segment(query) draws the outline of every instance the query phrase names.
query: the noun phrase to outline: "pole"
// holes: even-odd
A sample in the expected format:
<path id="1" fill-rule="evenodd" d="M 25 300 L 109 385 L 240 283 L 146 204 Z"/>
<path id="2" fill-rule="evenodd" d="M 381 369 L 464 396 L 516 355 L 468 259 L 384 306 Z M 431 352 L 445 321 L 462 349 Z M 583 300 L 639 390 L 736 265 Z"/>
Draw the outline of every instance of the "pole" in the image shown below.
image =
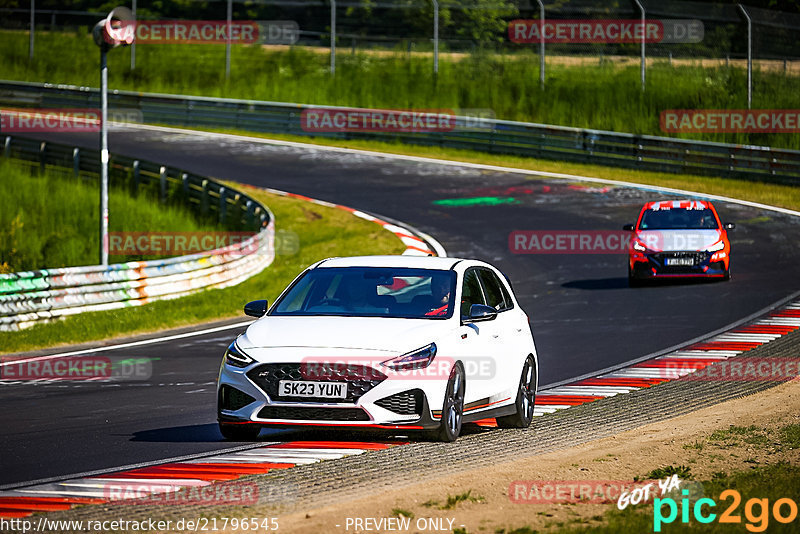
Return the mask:
<path id="1" fill-rule="evenodd" d="M 336 66 L 336 62 L 335 58 L 336 54 L 336 0 L 331 0 L 331 31 L 330 54 L 330 64 L 331 76 L 335 75 Z"/>
<path id="2" fill-rule="evenodd" d="M 752 101 L 752 22 L 751 18 L 742 4 L 737 5 L 746 19 L 747 23 L 747 97 L 748 109 L 751 109 Z"/>
<path id="3" fill-rule="evenodd" d="M 544 35 L 545 15 L 545 7 L 542 0 L 537 0 L 540 8 L 540 25 L 541 23 L 540 34 L 540 85 L 542 89 L 544 89 L 545 79 L 545 39 Z"/>
<path id="4" fill-rule="evenodd" d="M 134 71 L 136 64 L 136 45 L 135 38 L 131 46 L 131 60 L 130 69 Z M 134 20 L 136 19 L 137 4 L 137 0 L 132 0 L 132 12 Z"/>
<path id="5" fill-rule="evenodd" d="M 644 93 L 646 86 L 646 53 L 645 48 L 647 31 L 646 33 L 645 9 L 639 0 L 634 0 L 640 11 L 641 17 L 641 60 L 640 73 L 642 90 Z"/>
<path id="6" fill-rule="evenodd" d="M 227 5 L 227 19 L 226 52 L 225 75 L 226 81 L 230 76 L 231 50 L 231 41 L 232 19 L 232 0 L 228 0 Z"/>
<path id="7" fill-rule="evenodd" d="M 29 60 L 32 61 L 34 57 L 34 45 L 35 11 L 35 0 L 31 0 L 30 5 L 30 24 L 29 47 Z"/>
<path id="8" fill-rule="evenodd" d="M 100 167 L 101 173 L 100 204 L 100 264 L 104 266 L 108 266 L 108 221 L 109 217 L 108 202 L 108 165 L 109 161 L 108 146 L 107 113 L 107 97 L 108 73 L 106 57 L 107 55 L 107 45 L 100 46 L 101 78 L 101 138 L 100 147 L 101 163 Z"/>
<path id="9" fill-rule="evenodd" d="M 433 56 L 434 62 L 433 66 L 434 74 L 438 74 L 439 59 L 438 55 L 439 45 L 439 7 L 438 0 L 433 0 L 434 12 L 434 35 L 433 39 L 434 49 L 434 54 Z"/>

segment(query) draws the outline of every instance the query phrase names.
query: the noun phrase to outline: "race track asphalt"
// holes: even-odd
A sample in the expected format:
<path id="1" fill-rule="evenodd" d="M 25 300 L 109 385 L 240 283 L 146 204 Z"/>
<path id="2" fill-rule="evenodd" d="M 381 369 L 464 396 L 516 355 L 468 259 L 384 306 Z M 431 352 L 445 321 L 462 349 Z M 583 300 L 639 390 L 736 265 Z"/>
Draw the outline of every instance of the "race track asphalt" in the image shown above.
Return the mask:
<path id="1" fill-rule="evenodd" d="M 733 250 L 733 278 L 730 282 L 661 284 L 637 289 L 628 288 L 624 254 L 516 254 L 509 250 L 508 236 L 514 230 L 619 230 L 624 223 L 633 222 L 644 201 L 671 196 L 632 187 L 606 186 L 570 180 L 534 179 L 524 175 L 292 146 L 287 147 L 228 137 L 216 139 L 198 134 L 116 128 L 110 135 L 110 151 L 214 177 L 278 189 L 342 204 L 405 222 L 441 241 L 449 256 L 478 258 L 493 263 L 509 275 L 522 306 L 530 317 L 540 359 L 540 385 L 551 384 L 613 366 L 706 334 L 751 314 L 800 289 L 800 252 L 794 242 L 800 230 L 800 222 L 789 216 L 730 203 L 715 202 L 722 219 L 738 223 L 730 234 Z M 231 447 L 216 430 L 214 382 L 224 348 L 239 330 L 231 330 L 103 353 L 117 357 L 148 358 L 154 375 L 149 380 L 112 384 L 90 383 L 0 384 L 0 452 L 0 486 Z M 94 148 L 97 144 L 96 134 L 51 134 L 40 138 Z"/>

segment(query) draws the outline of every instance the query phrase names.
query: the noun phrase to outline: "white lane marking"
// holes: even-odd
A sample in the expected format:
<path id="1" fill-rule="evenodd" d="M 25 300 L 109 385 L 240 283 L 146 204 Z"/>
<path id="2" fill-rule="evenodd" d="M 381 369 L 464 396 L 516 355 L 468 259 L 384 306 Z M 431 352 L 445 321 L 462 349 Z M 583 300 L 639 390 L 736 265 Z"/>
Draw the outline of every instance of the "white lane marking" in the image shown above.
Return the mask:
<path id="1" fill-rule="evenodd" d="M 208 459 L 217 462 L 222 462 L 229 461 L 247 463 L 282 463 L 299 465 L 300 464 L 310 464 L 319 462 L 320 458 L 299 457 L 285 456 L 283 457 L 277 456 L 269 458 L 264 457 L 260 458 L 249 456 L 242 456 L 233 455 L 229 456 L 209 457 Z"/>
<path id="2" fill-rule="evenodd" d="M 551 413 L 563 409 L 567 409 L 572 407 L 572 405 L 537 405 L 534 410 L 534 414 L 543 415 Z"/>
<path id="3" fill-rule="evenodd" d="M 639 389 L 638 387 L 620 386 L 601 386 L 562 386 L 543 392 L 543 394 L 562 395 L 589 395 L 612 396 L 617 394 L 626 393 Z"/>
<path id="4" fill-rule="evenodd" d="M 704 359 L 725 360 L 734 355 L 740 353 L 737 351 L 677 351 L 677 352 L 662 356 L 657 357 L 657 360 L 678 358 L 687 359 Z"/>
<path id="5" fill-rule="evenodd" d="M 152 344 L 179 339 L 198 336 L 220 331 L 247 326 L 255 321 L 245 321 L 238 323 L 196 331 L 131 342 L 94 348 L 29 358 L 12 360 L 8 360 L 0 362 L 0 366 L 12 365 L 27 362 L 40 361 L 59 358 L 83 354 L 88 354 Z"/>
<path id="6" fill-rule="evenodd" d="M 800 326 L 800 318 L 780 317 L 770 317 L 770 318 L 759 321 L 754 325 L 766 325 L 789 326 Z"/>
<path id="7" fill-rule="evenodd" d="M 518 174 L 566 180 L 579 181 L 636 188 L 652 191 L 697 197 L 742 205 L 785 214 L 800 217 L 800 212 L 792 210 L 749 201 L 673 188 L 578 175 L 523 169 L 485 164 L 462 162 L 415 156 L 379 152 L 348 148 L 336 147 L 231 134 L 225 134 L 178 128 L 137 124 L 126 126 L 132 129 L 150 130 L 165 133 L 179 133 L 209 138 L 251 142 L 276 146 L 286 146 L 324 151 L 370 156 L 374 157 L 440 165 Z"/>
<path id="8" fill-rule="evenodd" d="M 766 343 L 774 340 L 782 336 L 779 334 L 759 334 L 737 333 L 732 333 L 730 334 L 724 334 L 710 340 L 709 342 L 753 342 Z"/>

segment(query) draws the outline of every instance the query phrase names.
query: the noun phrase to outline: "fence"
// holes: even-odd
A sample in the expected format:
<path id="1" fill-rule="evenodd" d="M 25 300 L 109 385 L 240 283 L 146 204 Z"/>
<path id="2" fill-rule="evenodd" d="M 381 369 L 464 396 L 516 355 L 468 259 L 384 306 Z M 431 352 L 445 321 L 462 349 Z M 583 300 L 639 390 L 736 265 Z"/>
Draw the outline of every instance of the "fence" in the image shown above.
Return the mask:
<path id="1" fill-rule="evenodd" d="M 134 0 L 140 19 L 226 20 L 229 8 L 233 20 L 284 20 L 298 23 L 297 44 L 355 53 L 356 49 L 391 49 L 408 52 L 438 50 L 463 53 L 481 49 L 509 52 L 531 49 L 538 53 L 544 50 L 549 62 L 602 61 L 610 59 L 638 61 L 643 51 L 645 60 L 741 62 L 751 57 L 764 68 L 800 71 L 800 14 L 732 4 L 679 0 L 625 0 L 614 2 L 598 2 L 594 0 L 470 0 L 465 2 L 453 0 L 284 0 L 193 2 L 155 2 Z M 673 35 L 671 39 L 649 42 L 643 47 L 637 42 L 598 43 L 592 42 L 549 43 L 542 49 L 535 43 L 514 43 L 508 36 L 509 23 L 516 19 L 542 20 L 546 21 L 573 20 L 695 20 L 701 23 L 703 31 L 700 39 L 682 39 Z M 29 28 L 75 30 L 91 28 L 100 17 L 97 12 L 44 9 L 0 8 L 5 28 L 25 29 Z M 748 40 L 748 20 L 751 24 L 752 38 Z M 335 53 L 330 66 L 335 69 Z M 431 64 L 435 70 L 437 62 L 435 57 Z M 34 42 L 31 38 L 31 57 Z"/>
<path id="2" fill-rule="evenodd" d="M 268 208 L 249 196 L 212 179 L 145 161 L 113 155 L 109 163 L 111 184 L 126 184 L 134 191 L 155 190 L 163 203 L 171 199 L 185 201 L 202 215 L 215 218 L 230 229 L 254 231 L 254 235 L 240 242 L 206 252 L 160 260 L 130 262 L 103 266 L 89 266 L 42 270 L 0 275 L 0 331 L 17 330 L 54 319 L 84 312 L 109 310 L 140 305 L 156 300 L 180 297 L 201 289 L 226 287 L 235 285 L 260 272 L 273 261 L 275 253 L 274 237 L 275 233 L 274 218 Z M 39 168 L 54 167 L 77 176 L 99 175 L 99 151 L 5 136 L 1 137 L 3 157 L 26 161 Z"/>
<path id="3" fill-rule="evenodd" d="M 355 139 L 375 139 L 474 150 L 483 152 L 625 167 L 662 172 L 684 173 L 764 180 L 794 184 L 800 183 L 800 151 L 697 141 L 519 122 L 458 117 L 452 130 L 422 133 L 378 132 L 310 132 L 303 129 L 301 117 L 304 110 L 313 109 L 343 110 L 347 108 L 326 107 L 257 101 L 115 91 L 109 94 L 109 106 L 122 116 L 131 111 L 145 123 L 244 130 L 258 132 Z M 98 90 L 92 88 L 5 81 L 0 81 L 0 104 L 35 106 L 39 108 L 85 108 L 98 106 Z"/>

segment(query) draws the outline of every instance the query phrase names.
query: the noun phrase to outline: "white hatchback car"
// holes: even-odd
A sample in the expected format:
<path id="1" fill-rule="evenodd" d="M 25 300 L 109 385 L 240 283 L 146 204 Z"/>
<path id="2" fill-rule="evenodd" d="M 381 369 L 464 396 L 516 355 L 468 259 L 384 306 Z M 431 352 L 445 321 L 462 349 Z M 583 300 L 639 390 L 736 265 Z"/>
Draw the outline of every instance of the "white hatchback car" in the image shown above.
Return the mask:
<path id="1" fill-rule="evenodd" d="M 464 423 L 494 417 L 500 427 L 528 427 L 533 417 L 539 363 L 527 316 L 521 309 L 506 278 L 497 269 L 482 261 L 436 257 L 399 256 L 369 256 L 327 259 L 314 264 L 297 277 L 269 309 L 265 300 L 249 302 L 244 313 L 259 318 L 227 348 L 218 379 L 218 419 L 221 432 L 228 439 L 254 439 L 263 426 L 329 426 L 427 432 L 444 441 L 456 440 Z"/>

